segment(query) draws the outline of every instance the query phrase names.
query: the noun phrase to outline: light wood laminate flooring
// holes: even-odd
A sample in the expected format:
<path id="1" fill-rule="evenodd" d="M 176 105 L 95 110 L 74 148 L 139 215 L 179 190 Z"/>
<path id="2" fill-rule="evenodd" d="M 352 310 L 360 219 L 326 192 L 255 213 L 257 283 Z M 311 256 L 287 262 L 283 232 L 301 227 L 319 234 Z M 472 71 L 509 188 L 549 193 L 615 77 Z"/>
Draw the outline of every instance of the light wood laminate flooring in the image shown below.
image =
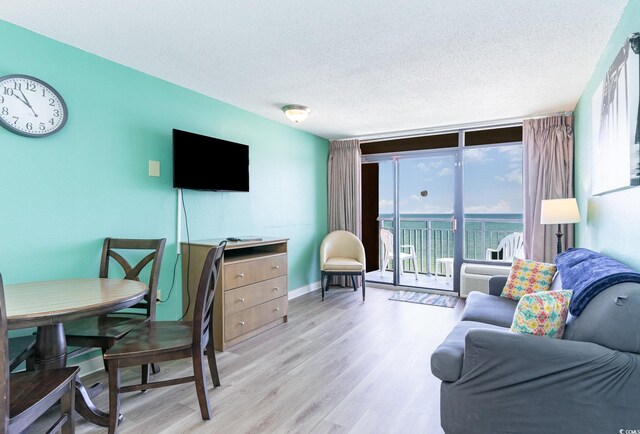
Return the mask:
<path id="1" fill-rule="evenodd" d="M 122 394 L 121 409 L 124 419 L 119 428 L 120 433 L 441 433 L 439 417 L 439 381 L 430 373 L 430 355 L 457 322 L 465 302 L 459 299 L 455 309 L 387 300 L 394 292 L 369 286 L 365 303 L 360 292 L 354 293 L 352 289 L 330 289 L 323 303 L 317 290 L 290 301 L 289 322 L 217 354 L 221 387 L 213 389 L 209 376 L 207 378 L 212 409 L 212 420 L 202 422 L 193 383 L 138 393 Z M 191 360 L 161 364 L 161 372 L 151 378 L 167 379 L 191 373 Z M 76 415 L 78 433 L 105 433 L 106 429 L 90 424 Z M 84 377 L 85 385 L 100 381 L 106 385 L 106 373 L 100 372 Z M 103 410 L 108 409 L 108 395 L 106 389 L 93 400 Z M 140 376 L 139 368 L 123 369 L 123 383 Z M 41 425 L 35 425 L 29 432 L 41 432 Z M 44 417 L 54 418 L 53 413 Z"/>

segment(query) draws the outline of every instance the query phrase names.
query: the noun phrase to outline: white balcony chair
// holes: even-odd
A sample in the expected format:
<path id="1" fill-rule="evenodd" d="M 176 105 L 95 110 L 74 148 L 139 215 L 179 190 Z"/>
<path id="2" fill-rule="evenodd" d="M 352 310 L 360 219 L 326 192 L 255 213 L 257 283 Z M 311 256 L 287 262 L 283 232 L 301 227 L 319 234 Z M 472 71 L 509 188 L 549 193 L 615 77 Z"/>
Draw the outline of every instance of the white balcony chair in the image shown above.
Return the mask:
<path id="1" fill-rule="evenodd" d="M 389 261 L 394 258 L 393 251 L 393 235 L 388 229 L 380 229 L 380 236 L 383 246 L 383 264 L 381 274 L 385 272 Z M 402 275 L 404 273 L 403 264 L 403 260 L 410 260 L 413 262 L 415 278 L 418 281 L 417 258 L 415 251 L 415 247 L 412 245 L 400 245 L 400 259 L 398 262 Z M 408 249 L 408 252 L 403 252 L 402 249 Z"/>
<path id="2" fill-rule="evenodd" d="M 523 235 L 521 232 L 515 232 L 503 238 L 500 242 L 496 249 L 486 249 L 486 254 L 485 259 L 490 260 L 513 261 L 514 257 L 520 258 L 524 258 Z M 502 258 L 500 258 L 500 253 L 502 250 Z"/>

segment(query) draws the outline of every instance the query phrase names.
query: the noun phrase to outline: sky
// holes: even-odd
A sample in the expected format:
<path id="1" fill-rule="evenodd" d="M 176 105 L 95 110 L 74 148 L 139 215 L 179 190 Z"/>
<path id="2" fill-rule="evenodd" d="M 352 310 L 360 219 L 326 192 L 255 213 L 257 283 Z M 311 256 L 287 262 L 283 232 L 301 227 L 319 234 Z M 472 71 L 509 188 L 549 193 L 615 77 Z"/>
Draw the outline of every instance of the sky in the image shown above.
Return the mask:
<path id="1" fill-rule="evenodd" d="M 522 213 L 522 145 L 510 145 L 506 146 L 468 148 L 463 151 L 463 201 L 465 214 L 475 214 Z M 399 159 L 400 196 L 400 214 L 452 214 L 454 199 L 454 155 Z M 380 171 L 379 210 L 380 214 L 388 214 L 393 212 L 393 182 L 392 161 L 379 163 Z"/>

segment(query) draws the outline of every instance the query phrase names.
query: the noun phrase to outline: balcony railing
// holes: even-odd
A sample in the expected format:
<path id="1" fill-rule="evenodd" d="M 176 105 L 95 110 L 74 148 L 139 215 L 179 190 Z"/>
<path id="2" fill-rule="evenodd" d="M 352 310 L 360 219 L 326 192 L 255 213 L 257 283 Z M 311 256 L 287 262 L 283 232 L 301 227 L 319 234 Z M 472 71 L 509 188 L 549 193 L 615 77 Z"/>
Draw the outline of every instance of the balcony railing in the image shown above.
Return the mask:
<path id="1" fill-rule="evenodd" d="M 420 273 L 433 274 L 436 266 L 436 260 L 440 258 L 453 257 L 454 245 L 454 232 L 451 226 L 451 219 L 443 218 L 402 218 L 400 225 L 400 245 L 413 245 L 416 251 L 418 271 Z M 503 238 L 515 232 L 522 232 L 522 220 L 505 218 L 465 218 L 465 230 L 456 232 L 464 234 L 464 259 L 473 260 L 485 260 L 487 248 L 495 249 Z M 393 229 L 393 219 L 379 217 L 379 228 Z M 404 261 L 405 271 L 414 271 L 412 261 Z M 381 244 L 380 253 L 380 267 L 382 267 L 382 261 L 383 249 Z M 393 269 L 393 260 L 386 266 L 389 270 Z M 441 274 L 445 270 L 439 270 Z"/>

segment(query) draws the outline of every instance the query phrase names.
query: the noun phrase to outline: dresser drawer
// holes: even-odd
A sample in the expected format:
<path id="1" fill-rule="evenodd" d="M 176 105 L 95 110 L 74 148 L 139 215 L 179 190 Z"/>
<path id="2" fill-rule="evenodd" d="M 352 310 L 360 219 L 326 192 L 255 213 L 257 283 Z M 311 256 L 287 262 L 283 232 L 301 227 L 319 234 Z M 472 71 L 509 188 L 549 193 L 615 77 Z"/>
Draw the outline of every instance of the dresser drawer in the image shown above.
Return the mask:
<path id="1" fill-rule="evenodd" d="M 288 314 L 288 298 L 284 296 L 265 303 L 261 305 L 260 315 L 261 325 L 266 324 L 277 319 L 282 317 Z"/>
<path id="2" fill-rule="evenodd" d="M 270 322 L 287 315 L 288 305 L 287 297 L 285 296 L 269 301 L 253 307 L 225 316 L 225 321 L 224 330 L 225 340 L 230 340 Z"/>
<path id="3" fill-rule="evenodd" d="M 224 264 L 224 291 L 285 275 L 287 274 L 287 254 L 279 254 L 250 259 Z"/>
<path id="4" fill-rule="evenodd" d="M 227 291 L 224 294 L 224 309 L 225 315 L 231 314 L 279 297 L 287 294 L 287 276 L 283 276 L 267 280 Z"/>

